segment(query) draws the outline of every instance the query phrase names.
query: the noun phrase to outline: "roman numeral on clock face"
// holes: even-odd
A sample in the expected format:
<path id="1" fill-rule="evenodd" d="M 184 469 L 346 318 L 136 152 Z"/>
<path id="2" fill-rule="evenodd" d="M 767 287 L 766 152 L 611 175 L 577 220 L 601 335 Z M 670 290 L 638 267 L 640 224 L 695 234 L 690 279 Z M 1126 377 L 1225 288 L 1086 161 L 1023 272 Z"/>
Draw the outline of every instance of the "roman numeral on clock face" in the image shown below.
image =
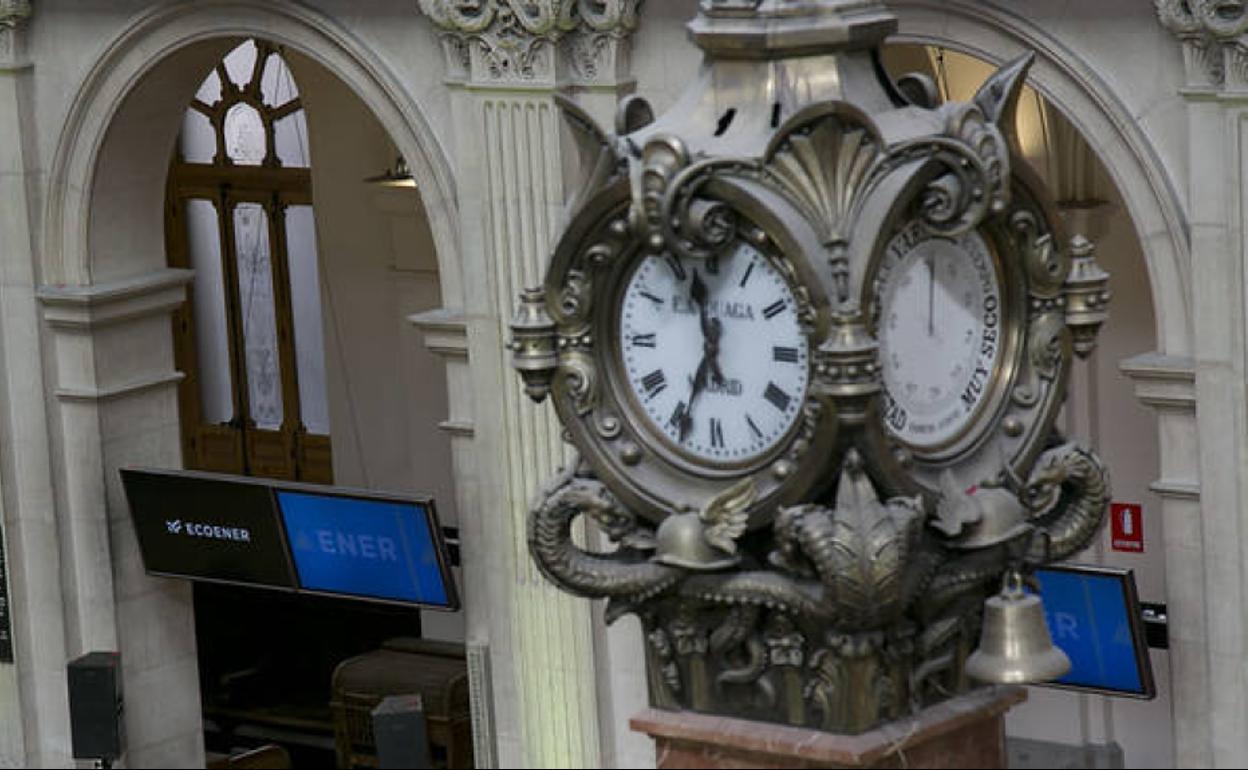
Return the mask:
<path id="1" fill-rule="evenodd" d="M 647 334 L 636 334 L 631 337 L 631 344 L 636 347 L 656 348 L 656 333 L 649 333 Z"/>
<path id="2" fill-rule="evenodd" d="M 749 281 L 756 264 L 752 260 L 746 270 L 739 284 L 740 289 L 745 287 Z"/>
<path id="3" fill-rule="evenodd" d="M 685 268 L 675 256 L 669 254 L 664 256 L 665 261 L 677 279 L 682 282 L 686 279 L 687 275 Z"/>
<path id="4" fill-rule="evenodd" d="M 777 346 L 773 348 L 773 360 L 782 363 L 797 363 L 799 359 L 799 352 L 797 348 L 791 347 L 783 347 Z"/>
<path id="5" fill-rule="evenodd" d="M 675 427 L 682 427 L 686 417 L 686 410 L 687 408 L 685 402 L 681 401 L 677 405 L 672 414 L 669 420 L 669 424 Z"/>
<path id="6" fill-rule="evenodd" d="M 785 304 L 784 300 L 779 300 L 766 307 L 763 311 L 764 317 L 769 320 L 773 318 L 785 310 Z"/>
<path id="7" fill-rule="evenodd" d="M 751 431 L 758 439 L 762 439 L 765 435 L 763 433 L 755 423 L 750 415 L 747 414 L 745 418 L 748 425 Z"/>
<path id="8" fill-rule="evenodd" d="M 783 412 L 787 410 L 793 398 L 772 382 L 770 382 L 764 394 L 764 398 L 779 410 Z"/>
<path id="9" fill-rule="evenodd" d="M 721 420 L 717 418 L 711 418 L 709 423 L 711 447 L 716 448 L 724 448 L 724 443 L 723 426 Z"/>
<path id="10" fill-rule="evenodd" d="M 646 391 L 648 398 L 653 398 L 663 391 L 666 387 L 666 378 L 665 373 L 661 370 L 656 370 L 642 378 L 642 383 L 643 387 Z"/>

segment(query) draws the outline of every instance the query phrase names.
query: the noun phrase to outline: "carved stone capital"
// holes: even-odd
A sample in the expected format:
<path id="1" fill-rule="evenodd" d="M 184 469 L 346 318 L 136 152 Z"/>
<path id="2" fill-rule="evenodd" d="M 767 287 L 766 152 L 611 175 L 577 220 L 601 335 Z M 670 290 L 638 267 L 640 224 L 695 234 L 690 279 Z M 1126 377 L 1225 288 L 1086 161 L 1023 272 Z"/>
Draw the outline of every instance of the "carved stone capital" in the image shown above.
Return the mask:
<path id="1" fill-rule="evenodd" d="M 29 18 L 32 12 L 31 0 L 0 0 L 0 69 L 12 67 L 20 63 L 23 55 L 20 25 Z"/>
<path id="2" fill-rule="evenodd" d="M 639 8 L 643 0 L 582 0 L 578 3 L 579 25 L 563 42 L 563 51 L 570 77 L 579 84 L 596 85 L 612 85 L 627 77 L 630 66 L 629 38 L 638 26 Z"/>
<path id="3" fill-rule="evenodd" d="M 5 27 L 14 27 L 19 23 L 26 19 L 31 15 L 32 9 L 30 0 L 0 0 L 0 26 Z"/>
<path id="4" fill-rule="evenodd" d="M 552 84 L 565 77 L 584 83 L 612 82 L 627 62 L 627 38 L 637 26 L 638 9 L 643 0 L 419 0 L 420 8 L 439 29 L 450 79 L 478 83 L 501 84 Z"/>
<path id="5" fill-rule="evenodd" d="M 1188 86 L 1196 88 L 1242 91 L 1248 90 L 1248 0 L 1154 0 L 1159 21 L 1178 38 L 1182 45 Z"/>

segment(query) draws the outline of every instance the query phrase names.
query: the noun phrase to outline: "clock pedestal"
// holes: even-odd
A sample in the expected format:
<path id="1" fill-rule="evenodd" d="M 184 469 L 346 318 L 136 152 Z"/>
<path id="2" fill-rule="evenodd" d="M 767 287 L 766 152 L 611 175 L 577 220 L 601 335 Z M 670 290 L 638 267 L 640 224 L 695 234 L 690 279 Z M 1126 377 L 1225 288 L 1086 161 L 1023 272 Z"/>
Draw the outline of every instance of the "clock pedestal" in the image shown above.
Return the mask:
<path id="1" fill-rule="evenodd" d="M 891 722 L 860 735 L 839 735 L 815 730 L 683 711 L 646 710 L 631 719 L 631 729 L 648 734 L 656 740 L 658 768 L 810 768 L 833 767 L 860 768 L 1005 768 L 1004 715 L 1013 706 L 1027 699 L 1027 692 L 1021 687 L 986 687 L 924 709 L 912 717 Z"/>

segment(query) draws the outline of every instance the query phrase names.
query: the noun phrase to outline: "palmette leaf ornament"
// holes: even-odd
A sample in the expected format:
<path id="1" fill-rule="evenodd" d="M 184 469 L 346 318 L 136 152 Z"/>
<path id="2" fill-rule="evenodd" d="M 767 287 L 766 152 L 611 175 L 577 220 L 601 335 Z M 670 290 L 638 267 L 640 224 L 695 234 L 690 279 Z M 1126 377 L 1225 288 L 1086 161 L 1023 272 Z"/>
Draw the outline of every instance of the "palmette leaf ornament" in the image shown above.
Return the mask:
<path id="1" fill-rule="evenodd" d="M 700 518 L 707 525 L 704 537 L 712 546 L 729 554 L 735 554 L 737 550 L 736 540 L 746 531 L 750 506 L 755 502 L 757 490 L 752 477 L 743 480 L 709 501 L 700 512 Z"/>

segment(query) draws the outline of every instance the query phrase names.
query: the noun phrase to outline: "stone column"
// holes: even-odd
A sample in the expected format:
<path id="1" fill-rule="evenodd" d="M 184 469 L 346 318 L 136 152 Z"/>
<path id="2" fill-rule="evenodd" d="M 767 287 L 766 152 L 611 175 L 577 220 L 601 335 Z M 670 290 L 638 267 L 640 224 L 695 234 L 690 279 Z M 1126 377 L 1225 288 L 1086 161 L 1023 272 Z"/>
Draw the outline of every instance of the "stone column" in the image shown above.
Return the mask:
<path id="1" fill-rule="evenodd" d="M 191 585 L 147 576 L 119 475 L 120 467 L 182 467 L 176 389 L 183 375 L 175 370 L 170 315 L 184 303 L 192 275 L 190 270 L 161 269 L 114 282 L 75 286 L 43 286 L 37 293 L 46 327 L 47 350 L 56 376 L 51 388 L 59 489 L 63 491 L 61 559 L 68 657 L 95 650 L 118 650 L 122 661 L 126 767 L 187 767 L 203 762 L 203 733 Z"/>
<path id="2" fill-rule="evenodd" d="M 474 690 L 492 702 L 499 766 L 592 767 L 604 765 L 595 670 L 595 626 L 589 604 L 555 590 L 534 568 L 527 551 L 525 523 L 530 499 L 569 457 L 551 407 L 532 405 L 510 367 L 508 323 L 521 289 L 541 283 L 546 262 L 563 225 L 565 166 L 556 93 L 572 88 L 588 71 L 613 73 L 635 20 L 637 0 L 525 0 L 488 0 L 472 4 L 443 0 L 421 0 L 420 5 L 439 31 L 453 93 L 455 159 L 466 282 L 463 315 L 472 370 L 475 501 L 461 513 L 469 647 L 488 645 L 489 688 L 480 679 L 488 666 L 475 666 Z"/>
<path id="3" fill-rule="evenodd" d="M 6 568 L 15 664 L 0 663 L 0 767 L 70 765 L 67 700 L 65 690 L 66 633 L 63 610 L 57 523 L 53 495 L 35 289 L 32 222 L 35 202 L 29 195 L 29 180 L 38 167 L 27 151 L 32 142 L 23 133 L 23 116 L 30 112 L 30 64 L 25 53 L 25 38 L 32 7 L 26 0 L 0 0 L 0 233 L 6 234 L 0 242 L 0 557 Z"/>
<path id="4" fill-rule="evenodd" d="M 1175 708 L 1176 760 L 1179 766 L 1237 767 L 1248 752 L 1248 735 L 1242 728 L 1248 716 L 1248 625 L 1245 621 L 1248 608 L 1248 421 L 1245 380 L 1245 250 L 1241 219 L 1248 201 L 1248 174 L 1244 174 L 1248 139 L 1248 7 L 1211 0 L 1155 0 L 1159 18 L 1182 44 L 1187 77 L 1188 151 L 1187 212 L 1191 235 L 1191 289 L 1196 441 L 1188 424 L 1184 398 L 1166 400 L 1161 423 L 1163 443 L 1163 468 L 1174 475 L 1157 483 L 1166 503 L 1167 572 L 1170 618 Z M 1189 375 L 1183 362 L 1162 360 L 1127 367 L 1145 392 L 1164 386 L 1181 391 Z M 1174 453 L 1190 452 L 1199 459 L 1197 468 Z"/>

